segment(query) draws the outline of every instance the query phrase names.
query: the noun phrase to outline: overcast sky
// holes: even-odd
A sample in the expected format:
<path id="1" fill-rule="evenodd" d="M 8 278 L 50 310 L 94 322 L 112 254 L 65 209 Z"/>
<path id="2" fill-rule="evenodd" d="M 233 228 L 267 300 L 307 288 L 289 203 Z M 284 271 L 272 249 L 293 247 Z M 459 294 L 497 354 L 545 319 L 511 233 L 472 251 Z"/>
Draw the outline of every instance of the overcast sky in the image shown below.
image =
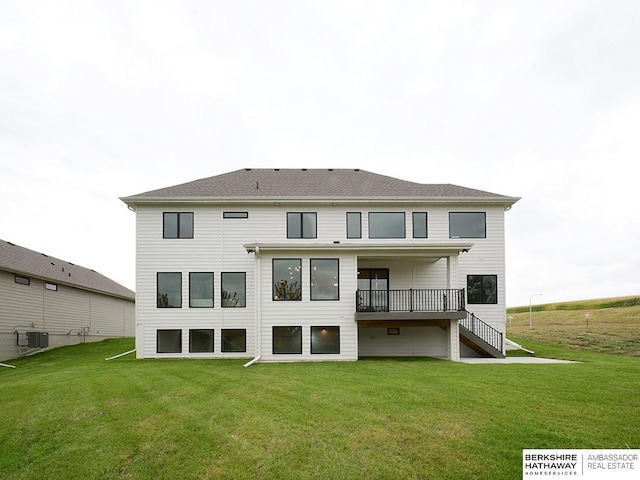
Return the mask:
<path id="1" fill-rule="evenodd" d="M 0 238 L 98 271 L 135 290 L 134 214 L 117 198 L 243 168 L 359 168 L 421 183 L 450 183 L 522 198 L 507 214 L 507 306 L 536 303 L 640 294 L 640 216 L 638 212 L 638 164 L 640 149 L 640 1 L 539 0 L 520 1 L 180 1 L 0 0 Z"/>

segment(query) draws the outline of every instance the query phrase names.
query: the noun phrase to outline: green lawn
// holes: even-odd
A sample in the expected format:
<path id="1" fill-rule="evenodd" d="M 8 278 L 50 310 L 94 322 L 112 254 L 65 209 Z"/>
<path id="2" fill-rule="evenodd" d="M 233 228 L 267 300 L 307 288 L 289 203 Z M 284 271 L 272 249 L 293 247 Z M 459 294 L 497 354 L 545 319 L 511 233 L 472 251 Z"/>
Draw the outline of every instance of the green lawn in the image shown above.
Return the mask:
<path id="1" fill-rule="evenodd" d="M 374 359 L 345 363 L 257 364 L 246 369 L 239 360 L 135 360 L 132 355 L 109 361 L 104 358 L 133 349 L 133 340 L 109 340 L 100 343 L 61 348 L 11 362 L 17 369 L 0 368 L 0 479 L 200 479 L 521 479 L 522 448 L 640 448 L 640 358 L 584 352 L 558 346 L 526 343 L 539 355 L 580 360 L 580 364 L 529 365 L 472 365 L 427 359 Z"/>

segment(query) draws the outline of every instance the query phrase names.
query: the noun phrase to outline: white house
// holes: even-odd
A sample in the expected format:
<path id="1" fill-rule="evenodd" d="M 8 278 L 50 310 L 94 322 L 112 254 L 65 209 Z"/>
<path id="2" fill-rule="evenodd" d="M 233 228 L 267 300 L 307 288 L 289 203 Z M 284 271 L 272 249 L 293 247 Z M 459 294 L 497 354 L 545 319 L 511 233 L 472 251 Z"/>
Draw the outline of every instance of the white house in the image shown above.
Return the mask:
<path id="1" fill-rule="evenodd" d="M 135 307 L 135 296 L 134 292 L 93 270 L 41 253 L 28 249 L 7 241 L 0 240 L 0 361 L 34 353 L 49 348 L 116 337 L 134 337 Z"/>
<path id="2" fill-rule="evenodd" d="M 428 356 L 457 360 L 464 355 L 504 355 L 505 309 L 505 247 L 504 212 L 520 199 L 447 184 L 419 184 L 355 169 L 253 169 L 249 168 L 120 199 L 136 212 L 137 238 L 137 261 L 136 346 L 138 358 L 186 357 L 191 358 L 259 357 L 260 361 L 354 360 L 364 356 Z"/>

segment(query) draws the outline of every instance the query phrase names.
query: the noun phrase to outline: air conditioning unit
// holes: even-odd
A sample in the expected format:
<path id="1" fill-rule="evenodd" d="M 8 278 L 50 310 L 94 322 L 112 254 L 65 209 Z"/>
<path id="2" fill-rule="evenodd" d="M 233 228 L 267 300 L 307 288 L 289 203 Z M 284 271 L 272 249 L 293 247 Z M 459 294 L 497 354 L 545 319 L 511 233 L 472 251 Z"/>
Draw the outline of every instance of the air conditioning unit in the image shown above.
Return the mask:
<path id="1" fill-rule="evenodd" d="M 49 346 L 49 336 L 48 332 L 26 331 L 27 341 L 27 347 L 32 348 L 45 348 Z"/>

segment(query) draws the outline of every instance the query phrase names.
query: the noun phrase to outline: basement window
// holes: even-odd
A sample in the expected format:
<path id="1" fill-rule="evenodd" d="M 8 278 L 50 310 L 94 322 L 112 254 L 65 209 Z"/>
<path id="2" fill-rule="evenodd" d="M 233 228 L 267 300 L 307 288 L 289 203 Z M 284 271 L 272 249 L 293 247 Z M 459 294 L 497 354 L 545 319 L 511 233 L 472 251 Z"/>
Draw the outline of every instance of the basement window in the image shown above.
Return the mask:
<path id="1" fill-rule="evenodd" d="M 157 353 L 182 353 L 182 331 L 177 329 L 173 329 L 171 330 L 157 330 Z"/>
<path id="2" fill-rule="evenodd" d="M 192 353 L 205 353 L 214 352 L 214 329 L 189 329 L 189 351 Z"/>
<path id="3" fill-rule="evenodd" d="M 340 354 L 340 326 L 311 326 L 311 354 Z"/>
<path id="4" fill-rule="evenodd" d="M 246 329 L 221 329 L 221 346 L 222 352 L 246 352 Z"/>

